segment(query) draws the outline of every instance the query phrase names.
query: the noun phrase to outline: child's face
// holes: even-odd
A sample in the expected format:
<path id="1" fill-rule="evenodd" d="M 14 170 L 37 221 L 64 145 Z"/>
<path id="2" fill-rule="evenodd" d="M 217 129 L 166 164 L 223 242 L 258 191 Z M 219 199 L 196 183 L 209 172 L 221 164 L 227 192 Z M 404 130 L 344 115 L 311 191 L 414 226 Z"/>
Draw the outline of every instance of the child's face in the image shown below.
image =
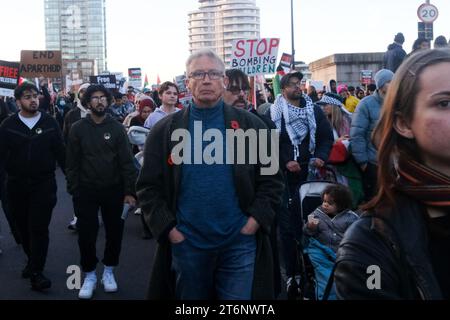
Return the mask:
<path id="1" fill-rule="evenodd" d="M 323 211 L 328 215 L 336 215 L 337 213 L 337 208 L 336 204 L 332 198 L 327 194 L 324 194 L 323 198 L 323 202 L 322 207 Z"/>

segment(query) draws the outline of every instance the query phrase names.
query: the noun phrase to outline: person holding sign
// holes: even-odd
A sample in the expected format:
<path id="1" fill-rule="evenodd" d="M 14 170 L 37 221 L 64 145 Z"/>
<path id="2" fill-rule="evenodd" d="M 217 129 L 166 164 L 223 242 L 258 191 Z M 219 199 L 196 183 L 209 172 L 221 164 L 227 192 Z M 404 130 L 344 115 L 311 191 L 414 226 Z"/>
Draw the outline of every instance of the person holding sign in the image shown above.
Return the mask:
<path id="1" fill-rule="evenodd" d="M 49 242 L 49 233 L 48 228 L 56 201 L 57 186 L 55 177 L 56 161 L 63 171 L 65 167 L 65 150 L 61 132 L 55 119 L 43 112 L 39 111 L 38 87 L 30 83 L 25 82 L 16 88 L 14 93 L 20 112 L 10 117 L 3 122 L 0 128 L 0 172 L 6 169 L 7 177 L 7 194 L 8 206 L 16 224 L 28 262 L 22 272 L 22 278 L 30 278 L 32 289 L 40 291 L 51 287 L 51 281 L 43 275 Z"/>

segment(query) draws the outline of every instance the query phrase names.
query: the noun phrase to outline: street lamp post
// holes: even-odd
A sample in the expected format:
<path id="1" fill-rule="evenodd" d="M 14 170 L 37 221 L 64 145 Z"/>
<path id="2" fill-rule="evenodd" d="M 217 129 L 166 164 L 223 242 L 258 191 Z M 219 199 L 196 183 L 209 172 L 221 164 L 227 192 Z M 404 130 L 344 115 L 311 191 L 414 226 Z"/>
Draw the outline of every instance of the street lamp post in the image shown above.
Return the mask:
<path id="1" fill-rule="evenodd" d="M 292 70 L 296 69 L 295 68 L 295 53 L 294 36 L 294 23 L 293 4 L 293 0 L 291 0 L 291 32 L 292 40 L 291 38 L 292 48 Z"/>

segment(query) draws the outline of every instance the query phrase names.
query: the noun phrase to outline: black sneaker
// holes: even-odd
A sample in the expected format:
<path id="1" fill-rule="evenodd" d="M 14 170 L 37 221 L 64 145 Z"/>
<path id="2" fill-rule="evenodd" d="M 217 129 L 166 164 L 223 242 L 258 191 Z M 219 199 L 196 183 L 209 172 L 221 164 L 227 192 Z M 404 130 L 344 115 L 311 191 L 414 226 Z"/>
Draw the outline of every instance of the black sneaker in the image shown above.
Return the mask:
<path id="1" fill-rule="evenodd" d="M 31 269 L 29 264 L 27 264 L 22 271 L 21 276 L 25 279 L 29 279 L 31 276 Z"/>
<path id="2" fill-rule="evenodd" d="M 43 273 L 37 272 L 39 273 L 34 273 L 32 274 L 30 279 L 31 281 L 31 286 L 32 290 L 41 291 L 45 289 L 47 289 L 51 287 L 51 281 L 42 274 Z"/>
<path id="3" fill-rule="evenodd" d="M 147 231 L 144 230 L 142 233 L 142 239 L 149 240 L 149 239 L 153 239 L 153 236 L 151 232 Z"/>
<path id="4" fill-rule="evenodd" d="M 288 300 L 296 300 L 300 293 L 299 287 L 296 281 L 295 282 L 295 277 L 289 277 L 287 280 L 286 286 L 287 292 L 287 296 Z"/>

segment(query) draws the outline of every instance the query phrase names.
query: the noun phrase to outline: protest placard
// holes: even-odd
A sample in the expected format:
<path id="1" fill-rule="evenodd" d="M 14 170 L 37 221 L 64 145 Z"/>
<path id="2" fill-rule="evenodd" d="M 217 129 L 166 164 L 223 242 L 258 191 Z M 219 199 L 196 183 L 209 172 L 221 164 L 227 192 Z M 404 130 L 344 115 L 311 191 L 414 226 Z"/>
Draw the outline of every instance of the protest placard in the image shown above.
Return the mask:
<path id="1" fill-rule="evenodd" d="M 19 70 L 20 64 L 16 62 L 0 61 L 0 96 L 14 97 L 14 90 L 18 84 L 19 74 Z"/>
<path id="2" fill-rule="evenodd" d="M 291 70 L 293 56 L 291 54 L 283 53 L 281 58 L 280 61 L 280 65 L 284 70 L 285 73 L 289 73 Z"/>
<path id="3" fill-rule="evenodd" d="M 129 68 L 128 71 L 128 84 L 129 86 L 133 86 L 135 88 L 141 88 L 142 86 L 142 75 L 141 68 Z"/>
<path id="4" fill-rule="evenodd" d="M 263 38 L 261 39 L 242 39 L 233 41 L 230 67 L 233 68 L 239 69 L 250 76 L 269 74 L 274 74 L 276 71 L 276 65 L 280 40 L 279 38 Z"/>
<path id="5" fill-rule="evenodd" d="M 110 89 L 112 90 L 117 88 L 116 80 L 116 76 L 114 75 L 98 75 L 96 76 L 90 76 L 90 83 L 93 84 L 100 84 L 104 86 L 105 88 Z"/>
<path id="6" fill-rule="evenodd" d="M 42 77 L 47 78 L 60 78 L 61 76 L 62 66 L 61 51 L 41 51 L 23 50 L 21 52 L 20 73 L 21 77 L 28 78 L 38 78 Z"/>
<path id="7" fill-rule="evenodd" d="M 361 70 L 360 77 L 361 84 L 366 85 L 371 84 L 373 81 L 373 71 L 371 70 Z"/>
<path id="8" fill-rule="evenodd" d="M 178 88 L 180 93 L 185 93 L 187 92 L 186 83 L 186 76 L 184 75 L 180 75 L 175 77 L 175 84 L 176 84 Z"/>

